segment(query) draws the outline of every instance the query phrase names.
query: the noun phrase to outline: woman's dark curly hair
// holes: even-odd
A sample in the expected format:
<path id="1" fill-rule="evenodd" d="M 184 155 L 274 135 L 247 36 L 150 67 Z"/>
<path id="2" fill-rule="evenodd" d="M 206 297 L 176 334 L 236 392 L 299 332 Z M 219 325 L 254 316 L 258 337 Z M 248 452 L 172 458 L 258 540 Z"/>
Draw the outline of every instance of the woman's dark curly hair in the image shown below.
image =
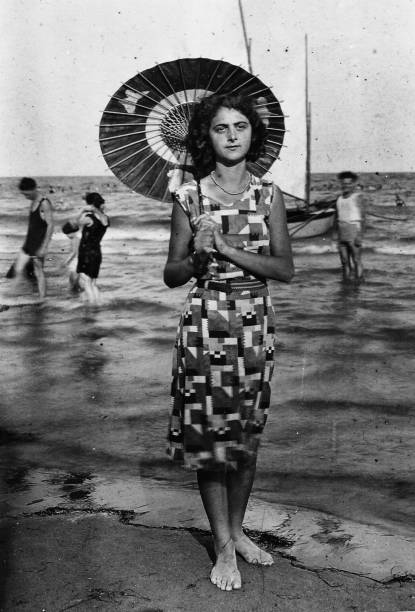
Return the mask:
<path id="1" fill-rule="evenodd" d="M 254 108 L 251 100 L 243 96 L 226 94 L 218 95 L 214 94 L 203 99 L 196 105 L 188 127 L 186 142 L 187 149 L 191 155 L 197 174 L 201 178 L 205 176 L 215 168 L 215 154 L 209 136 L 209 130 L 213 119 L 221 107 L 237 110 L 249 120 L 252 130 L 252 136 L 251 145 L 246 157 L 247 161 L 255 161 L 264 153 L 266 136 L 266 127 Z"/>

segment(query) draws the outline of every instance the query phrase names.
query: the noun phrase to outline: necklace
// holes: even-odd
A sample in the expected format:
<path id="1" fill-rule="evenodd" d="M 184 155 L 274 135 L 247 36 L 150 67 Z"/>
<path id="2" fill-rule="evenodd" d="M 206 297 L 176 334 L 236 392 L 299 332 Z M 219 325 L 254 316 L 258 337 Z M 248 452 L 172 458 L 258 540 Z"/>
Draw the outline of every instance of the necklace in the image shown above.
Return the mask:
<path id="1" fill-rule="evenodd" d="M 224 189 L 215 179 L 213 174 L 213 170 L 210 174 L 210 176 L 214 184 L 225 193 L 232 196 L 239 195 L 243 194 L 247 189 L 249 186 L 251 182 L 251 174 L 249 174 L 249 178 L 247 183 L 243 189 L 242 191 L 236 192 L 230 192 Z"/>

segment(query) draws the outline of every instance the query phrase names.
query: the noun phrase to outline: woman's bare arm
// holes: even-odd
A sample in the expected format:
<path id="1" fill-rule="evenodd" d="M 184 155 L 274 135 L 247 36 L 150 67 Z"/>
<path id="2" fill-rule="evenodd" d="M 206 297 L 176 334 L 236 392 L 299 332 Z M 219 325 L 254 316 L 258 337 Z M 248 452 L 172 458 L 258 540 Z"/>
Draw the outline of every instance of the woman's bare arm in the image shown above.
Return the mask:
<path id="1" fill-rule="evenodd" d="M 44 256 L 48 247 L 50 241 L 52 237 L 54 229 L 54 224 L 52 207 L 48 199 L 44 198 L 41 203 L 39 208 L 39 212 L 41 217 L 47 224 L 46 233 L 43 241 L 41 245 L 36 254 L 40 257 Z"/>
<path id="2" fill-rule="evenodd" d="M 194 249 L 197 255 L 191 255 L 191 246 L 193 235 L 188 218 L 180 205 L 175 201 L 173 208 L 171 222 L 171 231 L 168 257 L 164 271 L 164 282 L 169 287 L 175 287 L 183 285 L 193 277 L 201 273 L 209 257 L 208 251 L 212 249 L 213 235 L 211 230 L 197 232 L 194 238 Z"/>
<path id="3" fill-rule="evenodd" d="M 76 220 L 75 223 L 79 226 L 81 227 L 86 226 L 90 227 L 93 223 L 93 221 L 89 215 L 90 215 L 90 211 L 88 210 L 83 210 L 79 215 Z"/>

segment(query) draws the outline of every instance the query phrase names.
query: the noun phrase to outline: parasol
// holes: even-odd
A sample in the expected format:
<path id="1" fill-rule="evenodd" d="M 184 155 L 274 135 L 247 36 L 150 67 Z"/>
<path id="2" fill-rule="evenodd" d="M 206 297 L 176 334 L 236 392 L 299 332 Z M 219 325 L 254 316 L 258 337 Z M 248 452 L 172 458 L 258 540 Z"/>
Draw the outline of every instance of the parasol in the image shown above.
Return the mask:
<path id="1" fill-rule="evenodd" d="M 257 77 L 242 68 L 224 61 L 205 58 L 185 58 L 163 63 L 138 73 L 119 88 L 111 98 L 102 115 L 99 133 L 101 150 L 109 168 L 123 183 L 138 193 L 162 201 L 169 201 L 173 183 L 180 183 L 192 177 L 192 161 L 185 145 L 188 124 L 194 107 L 203 97 L 213 94 L 240 94 L 253 99 L 258 112 L 267 128 L 267 139 L 264 154 L 255 162 L 248 162 L 249 169 L 255 176 L 262 177 L 279 156 L 284 134 L 284 117 L 279 103 L 271 90 Z"/>

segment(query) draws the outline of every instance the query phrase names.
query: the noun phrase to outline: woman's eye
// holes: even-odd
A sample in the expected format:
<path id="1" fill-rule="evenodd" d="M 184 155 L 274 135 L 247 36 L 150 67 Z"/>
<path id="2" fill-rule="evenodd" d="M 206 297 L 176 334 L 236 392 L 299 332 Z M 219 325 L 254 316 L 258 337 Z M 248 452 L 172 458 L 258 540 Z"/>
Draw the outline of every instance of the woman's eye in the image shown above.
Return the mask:
<path id="1" fill-rule="evenodd" d="M 237 124 L 236 129 L 240 131 L 241 131 L 247 128 L 247 124 L 245 123 L 240 123 L 242 124 Z"/>
<path id="2" fill-rule="evenodd" d="M 217 126 L 215 129 L 216 132 L 219 133 L 223 133 L 225 131 L 225 127 L 223 126 Z"/>

